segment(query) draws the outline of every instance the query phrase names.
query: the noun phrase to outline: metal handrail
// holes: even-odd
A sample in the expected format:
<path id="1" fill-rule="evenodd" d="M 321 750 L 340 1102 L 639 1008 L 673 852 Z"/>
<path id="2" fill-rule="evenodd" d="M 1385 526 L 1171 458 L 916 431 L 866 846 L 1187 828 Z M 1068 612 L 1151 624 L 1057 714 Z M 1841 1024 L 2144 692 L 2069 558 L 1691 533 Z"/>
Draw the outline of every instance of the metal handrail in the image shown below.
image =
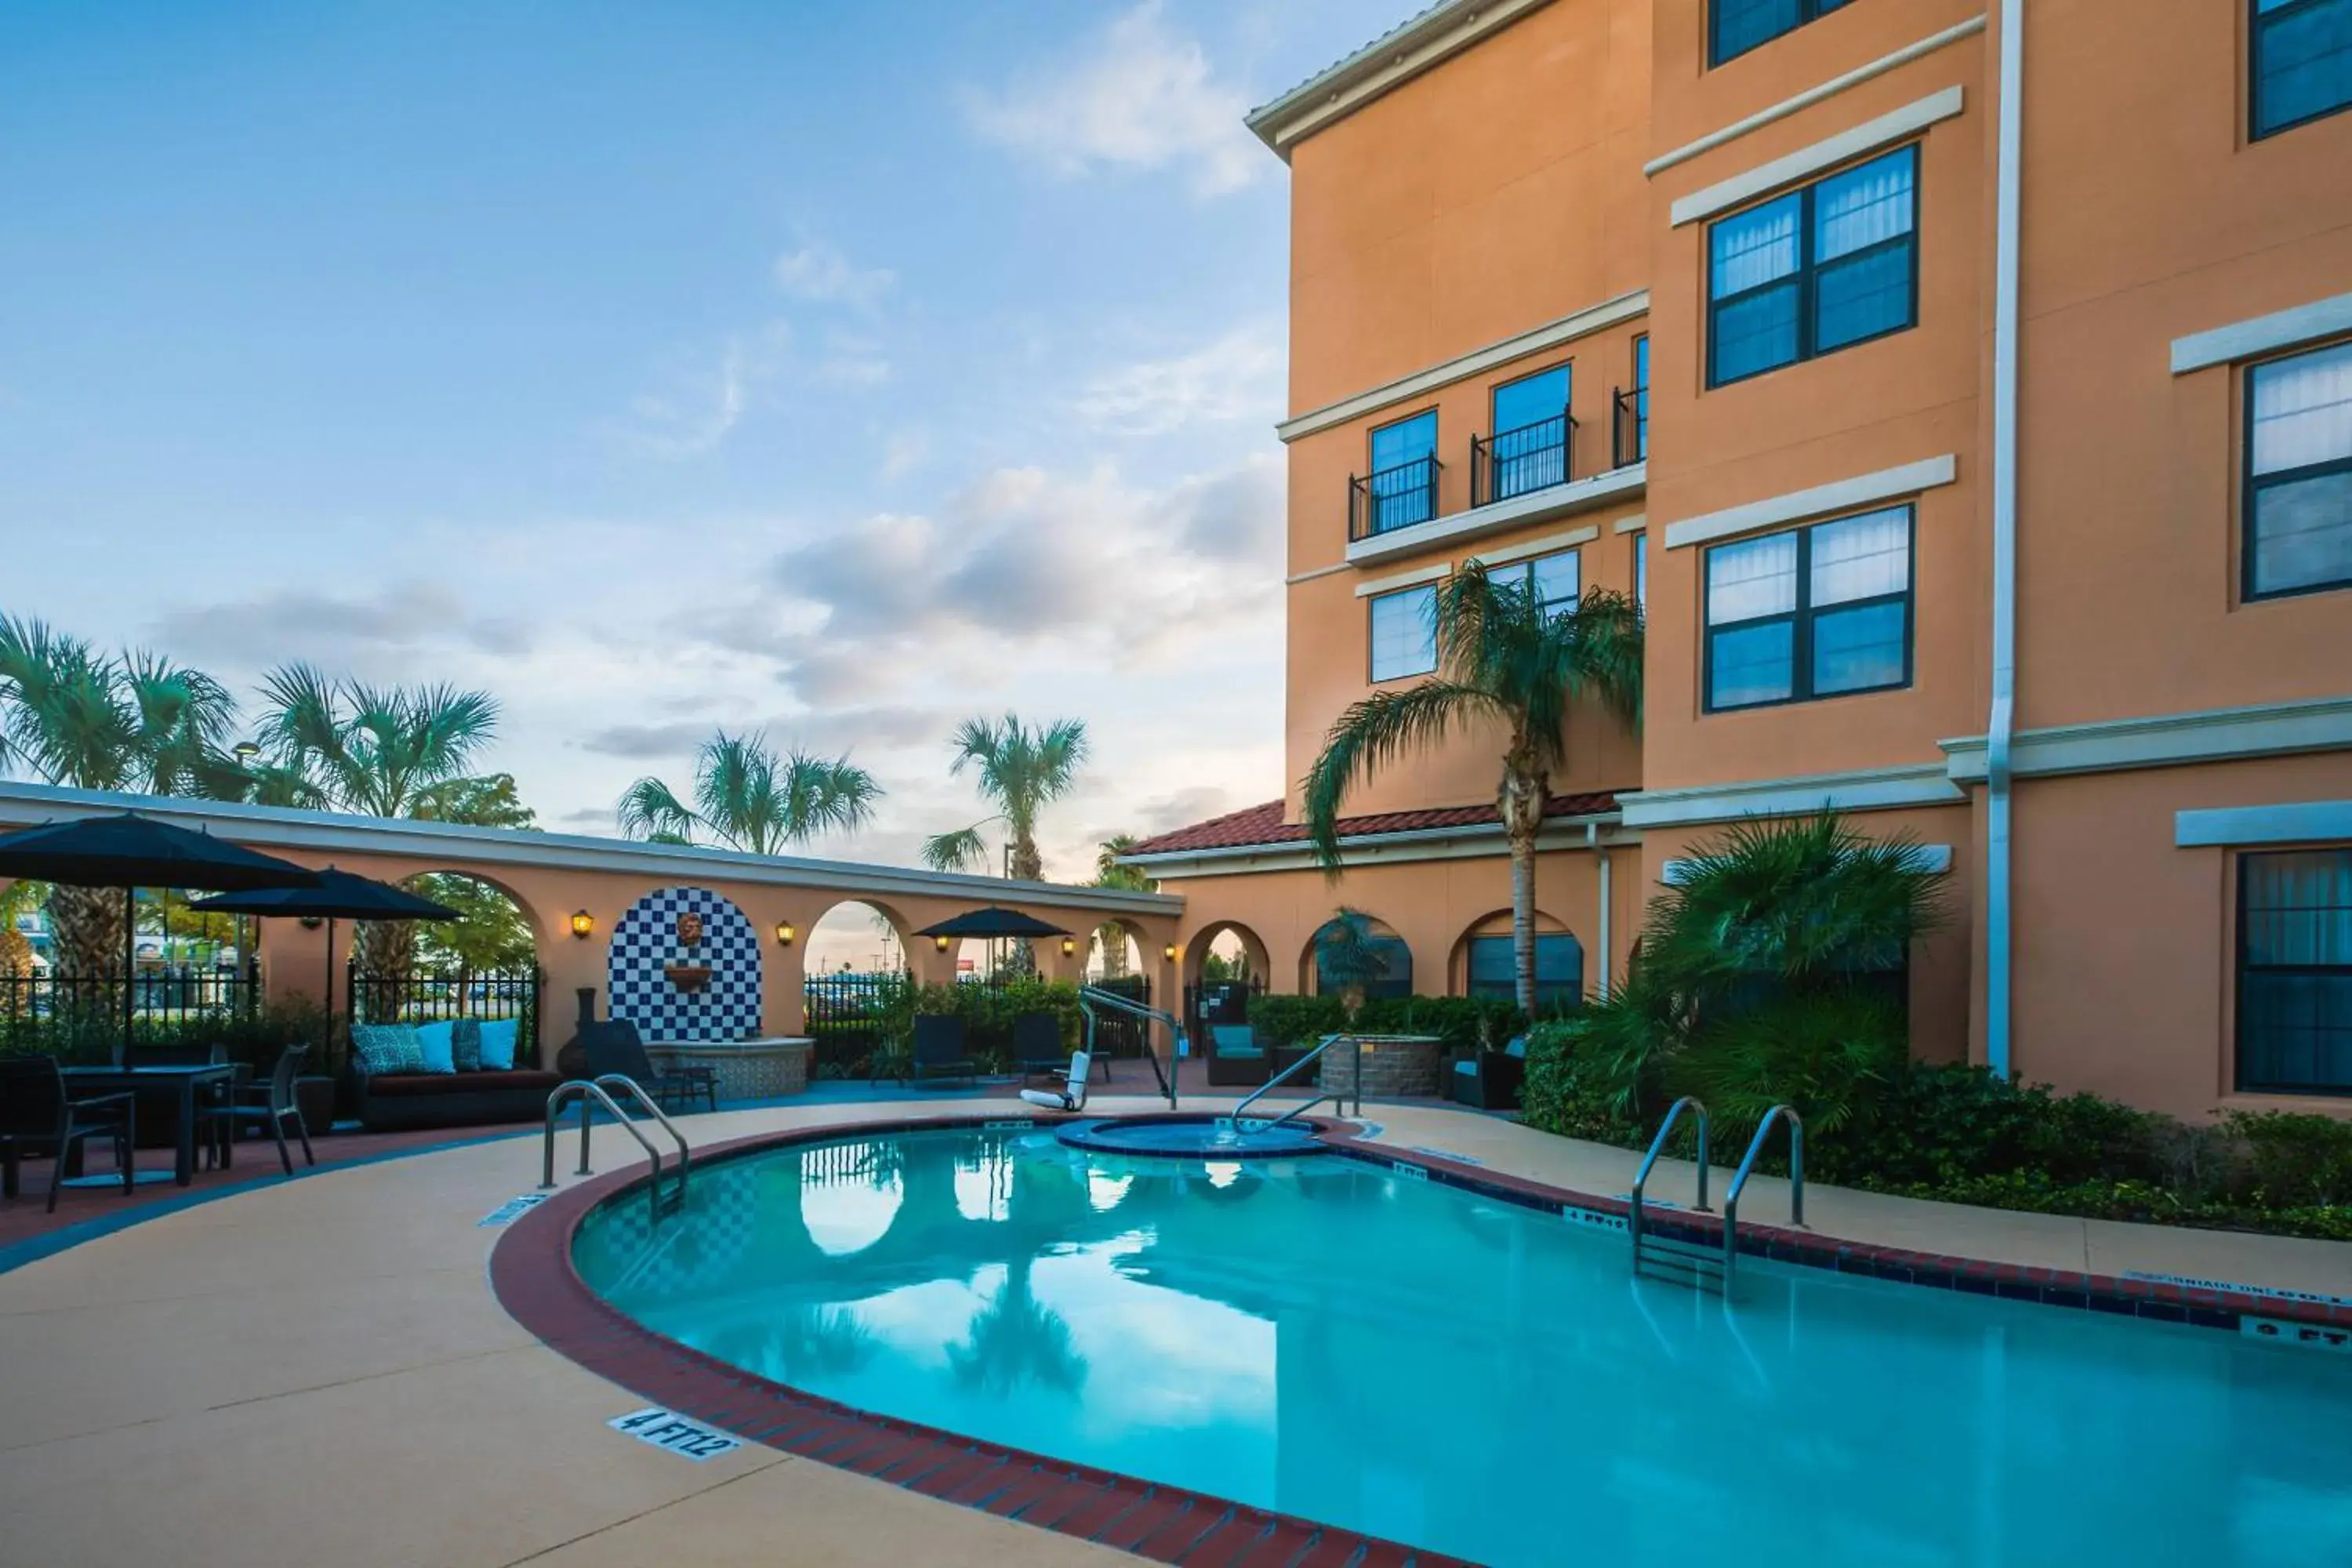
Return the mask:
<path id="1" fill-rule="evenodd" d="M 553 1189 L 555 1144 L 558 1120 L 567 1100 L 577 1099 L 582 1106 L 580 1165 L 575 1174 L 584 1176 L 593 1174 L 589 1162 L 590 1101 L 599 1104 L 643 1147 L 652 1165 L 652 1179 L 648 1188 L 650 1205 L 656 1217 L 662 1213 L 661 1181 L 663 1163 L 659 1149 L 596 1080 L 571 1079 L 560 1085 L 549 1097 L 545 1117 L 541 1190 Z M 683 1197 L 683 1173 L 677 1193 Z"/>
<path id="2" fill-rule="evenodd" d="M 1737 1250 L 1736 1234 L 1738 1204 L 1744 1187 L 1775 1121 L 1783 1120 L 1789 1124 L 1790 1142 L 1790 1176 L 1791 1224 L 1803 1228 L 1803 1134 L 1801 1119 L 1792 1106 L 1776 1103 L 1763 1117 L 1727 1193 L 1723 1219 L 1724 1268 L 1727 1288 L 1736 1268 Z"/>
<path id="3" fill-rule="evenodd" d="M 1695 1097 L 1685 1096 L 1675 1101 L 1657 1132 L 1631 1187 L 1628 1222 L 1630 1237 L 1637 1267 L 1641 1258 L 1645 1185 L 1670 1134 L 1685 1107 L 1692 1108 L 1698 1119 L 1698 1139 L 1696 1212 L 1709 1212 L 1706 1199 L 1709 1176 L 1709 1123 L 1706 1106 Z"/>
<path id="4" fill-rule="evenodd" d="M 597 1076 L 593 1081 L 599 1087 L 617 1087 L 625 1089 L 640 1107 L 656 1120 L 676 1142 L 677 1149 L 677 1174 L 678 1190 L 682 1194 L 686 1187 L 690 1162 L 690 1150 L 688 1141 L 671 1120 L 636 1080 L 627 1075 L 615 1072 Z"/>
<path id="5" fill-rule="evenodd" d="M 1355 1059 L 1355 1114 L 1361 1115 L 1361 1037 L 1354 1035 L 1337 1034 L 1325 1037 L 1316 1047 L 1255 1089 L 1236 1106 L 1230 1119 L 1231 1124 L 1240 1130 L 1242 1115 L 1253 1103 L 1301 1070 L 1318 1060 L 1332 1047 L 1344 1041 L 1350 1045 Z M 1287 1110 L 1282 1116 L 1262 1123 L 1256 1131 L 1278 1127 L 1328 1100 L 1345 1112 L 1345 1096 L 1326 1092 Z"/>
<path id="6" fill-rule="evenodd" d="M 1124 995 L 1097 987 L 1082 985 L 1078 991 L 1078 1003 L 1085 1024 L 1085 1044 L 1090 1058 L 1094 1053 L 1097 1006 L 1166 1025 L 1171 1033 L 1171 1053 L 1166 1072 L 1162 1072 L 1157 1054 L 1150 1049 L 1147 1035 L 1145 1058 L 1150 1064 L 1171 1110 L 1178 1107 L 1177 1063 L 1188 1051 L 1188 1040 L 1181 1020 L 1173 1014 L 1147 1005 Z"/>

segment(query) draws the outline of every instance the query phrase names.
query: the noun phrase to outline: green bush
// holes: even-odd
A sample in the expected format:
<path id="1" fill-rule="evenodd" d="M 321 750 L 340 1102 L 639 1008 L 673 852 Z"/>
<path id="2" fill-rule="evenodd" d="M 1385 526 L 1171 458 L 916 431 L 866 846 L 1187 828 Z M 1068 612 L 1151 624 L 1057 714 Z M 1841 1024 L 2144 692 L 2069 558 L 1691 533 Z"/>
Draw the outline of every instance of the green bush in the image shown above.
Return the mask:
<path id="1" fill-rule="evenodd" d="M 220 1046 L 228 1059 L 267 1072 L 285 1046 L 299 1042 L 315 1047 L 305 1071 L 314 1074 L 325 1072 L 315 1047 L 321 1032 L 321 1010 L 306 997 L 268 1003 L 251 1017 L 237 1013 L 194 1014 L 166 1021 L 138 1018 L 132 1038 L 140 1045 Z M 37 1017 L 0 1014 L 0 1056 L 51 1055 L 70 1066 L 110 1063 L 122 1037 L 121 1018 L 112 1008 L 81 1008 Z"/>
<path id="2" fill-rule="evenodd" d="M 1351 1025 L 1338 995 L 1254 995 L 1249 1002 L 1249 1021 L 1276 1047 L 1311 1044 L 1326 1036 L 1352 1028 L 1365 1033 L 1425 1035 L 1442 1038 L 1451 1053 L 1465 1053 L 1481 1048 L 1498 1049 L 1527 1027 L 1525 1016 L 1511 1002 L 1498 999 L 1447 996 L 1411 996 L 1366 1000 Z"/>
<path id="3" fill-rule="evenodd" d="M 2242 1174 L 2236 1192 L 2246 1201 L 2285 1208 L 2352 1206 L 2352 1123 L 2316 1114 L 2271 1111 L 2259 1113 L 2236 1112 L 2224 1117 L 2224 1127 L 2243 1149 Z"/>
<path id="4" fill-rule="evenodd" d="M 1042 1011 L 1056 1017 L 1064 1050 L 1076 1050 L 1084 1033 L 1075 984 L 1026 977 L 998 984 L 969 983 L 906 987 L 897 993 L 883 1017 L 884 1059 L 902 1062 L 910 1049 L 913 1018 L 917 1014 L 954 1016 L 964 1020 L 969 1055 L 989 1070 L 1001 1072 L 1010 1068 L 1013 1023 L 1020 1015 Z"/>

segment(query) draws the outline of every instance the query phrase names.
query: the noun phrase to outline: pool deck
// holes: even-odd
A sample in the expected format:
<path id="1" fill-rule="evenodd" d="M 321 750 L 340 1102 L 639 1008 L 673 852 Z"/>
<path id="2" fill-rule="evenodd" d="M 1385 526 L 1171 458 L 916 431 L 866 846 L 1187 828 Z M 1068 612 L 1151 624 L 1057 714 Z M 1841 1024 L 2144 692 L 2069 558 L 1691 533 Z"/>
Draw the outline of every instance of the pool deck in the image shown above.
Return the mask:
<path id="1" fill-rule="evenodd" d="M 492 1300 L 484 1264 L 500 1232 L 478 1222 L 538 1181 L 538 1136 L 530 1131 L 223 1189 L 210 1201 L 137 1205 L 140 1220 L 94 1235 L 78 1226 L 39 1238 L 58 1249 L 0 1274 L 0 1566 L 167 1560 L 189 1567 L 546 1564 L 564 1568 L 679 1559 L 705 1565 L 1132 1563 L 1129 1554 L 755 1446 L 698 1464 L 607 1429 L 605 1422 L 647 1404 L 545 1347 Z M 2352 1246 L 1999 1213 L 1812 1187 L 1807 1197 L 1815 1231 L 1854 1241 L 2058 1269 L 2186 1275 L 2352 1299 Z M 1450 1108 L 1370 1106 L 1383 1142 L 1605 1197 L 1625 1192 L 1636 1157 Z M 697 1144 L 798 1127 L 1003 1112 L 1002 1099 L 958 1097 L 733 1110 L 683 1123 Z M 1786 1189 L 1759 1178 L 1742 1206 L 1754 1221 L 1785 1222 Z M 636 1156 L 622 1133 L 596 1132 L 597 1168 L 618 1171 Z M 111 1217 L 100 1194 L 70 1192 L 60 1207 L 76 1222 Z M 1662 1164 L 1653 1194 L 1687 1200 L 1692 1169 Z M 1138 1100 L 1097 1101 L 1104 1113 L 1159 1108 Z M 42 1203 L 38 1180 L 1 1215 Z"/>

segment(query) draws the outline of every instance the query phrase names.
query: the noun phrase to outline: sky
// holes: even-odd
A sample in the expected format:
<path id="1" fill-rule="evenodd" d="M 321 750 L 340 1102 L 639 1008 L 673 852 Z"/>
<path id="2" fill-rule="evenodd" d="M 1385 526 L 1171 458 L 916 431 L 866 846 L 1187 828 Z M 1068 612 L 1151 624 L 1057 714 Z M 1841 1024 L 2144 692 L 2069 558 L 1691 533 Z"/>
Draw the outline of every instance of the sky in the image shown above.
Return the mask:
<path id="1" fill-rule="evenodd" d="M 488 767 L 511 771 L 547 827 L 603 834 L 628 782 L 654 773 L 685 792 L 696 747 L 719 726 L 858 762 L 888 791 L 872 827 L 809 852 L 893 863 L 987 809 L 948 769 L 950 731 L 974 712 L 1086 720 L 1095 760 L 1042 832 L 1049 877 L 1084 880 L 1103 837 L 1158 831 L 1281 793 L 1282 487 L 1287 174 L 1241 116 L 1403 18 L 1411 0 L 964 0 L 362 3 L 15 0 L 0 11 L 0 611 L 195 663 L 247 694 L 268 668 L 298 658 L 373 682 L 447 682 L 494 693 L 503 719 Z"/>

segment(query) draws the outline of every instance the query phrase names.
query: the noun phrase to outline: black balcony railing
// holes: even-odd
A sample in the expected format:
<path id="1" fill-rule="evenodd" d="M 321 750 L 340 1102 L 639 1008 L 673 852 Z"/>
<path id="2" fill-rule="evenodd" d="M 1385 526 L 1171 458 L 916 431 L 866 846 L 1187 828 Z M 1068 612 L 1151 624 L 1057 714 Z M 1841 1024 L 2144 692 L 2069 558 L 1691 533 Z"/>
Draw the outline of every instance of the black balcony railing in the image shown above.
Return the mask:
<path id="1" fill-rule="evenodd" d="M 1572 445 L 1577 421 L 1564 414 L 1496 435 L 1489 441 L 1474 436 L 1471 444 L 1472 507 L 1478 507 L 1566 483 L 1572 478 Z"/>
<path id="2" fill-rule="evenodd" d="M 1645 459 L 1647 444 L 1647 387 L 1614 390 L 1612 400 L 1612 460 L 1613 468 L 1622 468 Z"/>
<path id="3" fill-rule="evenodd" d="M 1438 481 L 1444 466 L 1433 456 L 1404 463 L 1364 476 L 1351 476 L 1349 482 L 1349 540 L 1353 542 L 1429 521 L 1437 515 Z"/>

